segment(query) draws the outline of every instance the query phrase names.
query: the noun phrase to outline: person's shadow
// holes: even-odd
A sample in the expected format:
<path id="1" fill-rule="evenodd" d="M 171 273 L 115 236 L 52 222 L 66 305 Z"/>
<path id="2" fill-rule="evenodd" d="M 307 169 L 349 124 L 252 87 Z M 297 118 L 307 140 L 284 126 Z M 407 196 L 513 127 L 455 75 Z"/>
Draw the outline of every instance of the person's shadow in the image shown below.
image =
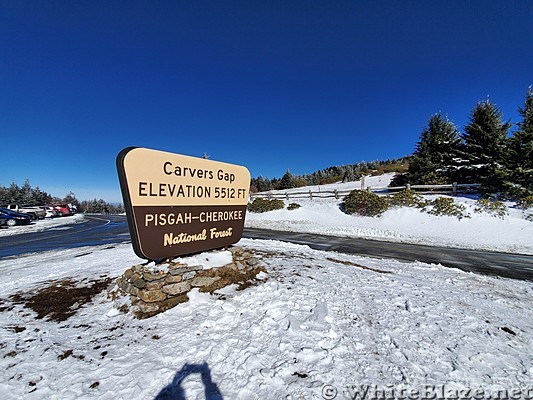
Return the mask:
<path id="1" fill-rule="evenodd" d="M 185 396 L 185 392 L 181 385 L 183 380 L 190 374 L 200 374 L 204 388 L 205 400 L 223 400 L 223 397 L 216 383 L 212 382 L 211 372 L 208 364 L 204 362 L 203 364 L 190 364 L 186 363 L 175 375 L 172 382 L 161 390 L 154 400 L 188 400 Z"/>

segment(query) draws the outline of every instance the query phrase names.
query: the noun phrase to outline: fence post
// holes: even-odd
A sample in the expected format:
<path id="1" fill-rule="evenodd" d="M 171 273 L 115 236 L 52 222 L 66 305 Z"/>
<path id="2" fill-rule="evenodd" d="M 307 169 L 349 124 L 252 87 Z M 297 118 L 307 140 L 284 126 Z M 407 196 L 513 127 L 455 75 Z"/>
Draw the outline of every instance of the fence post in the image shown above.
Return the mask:
<path id="1" fill-rule="evenodd" d="M 272 195 L 270 191 L 268 194 L 268 199 L 271 200 L 272 199 Z"/>
<path id="2" fill-rule="evenodd" d="M 289 200 L 289 196 L 288 192 L 285 193 L 286 197 L 286 200 Z"/>
<path id="3" fill-rule="evenodd" d="M 310 199 L 313 199 L 312 191 L 310 189 L 309 192 Z"/>
<path id="4" fill-rule="evenodd" d="M 408 184 L 406 184 L 406 190 L 411 190 L 411 186 L 408 182 Z"/>
<path id="5" fill-rule="evenodd" d="M 338 193 L 337 189 L 334 189 L 334 195 L 336 199 L 340 198 L 338 197 Z"/>
<path id="6" fill-rule="evenodd" d="M 458 186 L 457 182 L 453 182 L 452 195 L 455 196 L 457 195 L 457 186 Z"/>

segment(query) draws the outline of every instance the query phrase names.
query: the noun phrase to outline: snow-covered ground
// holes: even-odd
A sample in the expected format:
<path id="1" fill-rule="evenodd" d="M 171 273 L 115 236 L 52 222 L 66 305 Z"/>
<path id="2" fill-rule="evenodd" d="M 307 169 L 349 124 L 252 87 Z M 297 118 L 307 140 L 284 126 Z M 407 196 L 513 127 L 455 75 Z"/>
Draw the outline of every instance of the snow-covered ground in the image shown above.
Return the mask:
<path id="1" fill-rule="evenodd" d="M 301 208 L 290 211 L 286 209 L 262 213 L 247 213 L 246 226 L 251 227 L 341 236 L 410 243 L 416 243 L 440 246 L 479 249 L 526 254 L 533 254 L 533 222 L 526 220 L 523 210 L 514 208 L 512 203 L 506 203 L 509 213 L 502 219 L 483 213 L 476 212 L 476 198 L 458 196 L 454 198 L 455 202 L 464 205 L 470 217 L 460 220 L 456 217 L 436 216 L 421 212 L 419 209 L 403 207 L 390 209 L 378 218 L 347 215 L 338 208 L 343 199 L 327 198 L 301 198 L 285 200 L 286 205 L 293 203 L 301 204 Z M 375 188 L 388 186 L 393 174 L 387 174 L 382 176 L 365 178 L 365 187 L 370 186 Z M 320 186 L 321 191 L 361 189 L 361 182 L 351 182 Z M 277 192 L 282 193 L 318 191 L 318 187 L 308 187 Z M 432 199 L 439 196 L 432 195 L 425 198 Z"/>
<path id="2" fill-rule="evenodd" d="M 138 320 L 119 310 L 121 302 L 110 297 L 114 279 L 140 261 L 129 244 L 61 250 L 0 260 L 0 399 L 9 399 L 267 399 L 367 399 L 371 400 L 408 399 L 533 399 L 533 283 L 479 275 L 434 265 L 374 259 L 311 249 L 305 246 L 272 241 L 243 239 L 237 244 L 255 253 L 266 270 L 256 284 L 241 291 L 229 286 L 212 295 L 190 291 L 190 301 L 147 320 Z M 472 212 L 472 219 L 436 217 L 410 209 L 392 209 L 379 218 L 364 218 L 345 215 L 338 210 L 338 200 L 297 200 L 303 208 L 247 215 L 247 225 L 271 228 L 453 246 L 483 248 L 532 254 L 533 222 L 525 221 L 519 210 L 511 210 L 504 220 Z M 47 302 L 57 305 L 76 296 L 75 289 L 83 287 L 97 296 L 80 295 L 78 303 L 54 313 L 41 307 Z M 190 265 L 205 264 L 205 259 L 229 261 L 229 252 L 220 251 L 182 259 Z M 61 224 L 81 221 L 82 216 L 20 227 L 19 233 L 49 224 L 49 229 L 62 229 Z M 387 186 L 386 175 L 379 184 L 367 178 L 366 186 Z M 475 200 L 459 199 L 472 211 Z M 13 234 L 11 229 L 0 231 L 0 235 Z"/>
<path id="3" fill-rule="evenodd" d="M 34 221 L 28 225 L 22 225 L 11 227 L 0 227 L 0 237 L 7 236 L 16 235 L 24 233 L 34 232 L 46 230 L 51 229 L 61 229 L 66 228 L 66 224 L 67 225 L 78 223 L 84 218 L 84 214 L 78 214 L 66 217 L 50 218 Z"/>
<path id="4" fill-rule="evenodd" d="M 259 256 L 268 273 L 261 276 L 261 282 L 242 291 L 226 288 L 214 295 L 191 292 L 189 301 L 153 318 L 138 320 L 118 311 L 105 290 L 67 319 L 59 322 L 36 318 L 36 313 L 23 305 L 20 300 L 67 279 L 80 285 L 88 285 L 88 281 L 117 277 L 132 265 L 140 262 L 129 245 L 59 251 L 0 261 L 0 295 L 2 311 L 0 315 L 0 398 L 5 399 L 153 399 L 166 388 L 171 399 L 312 399 L 353 398 L 354 390 L 365 390 L 361 385 L 370 385 L 367 398 L 386 398 L 378 391 L 431 391 L 430 385 L 442 385 L 448 394 L 461 387 L 489 395 L 504 390 L 533 394 L 533 283 L 477 275 L 433 265 L 372 259 L 315 250 L 302 246 L 278 242 L 243 239 L 239 244 Z"/>

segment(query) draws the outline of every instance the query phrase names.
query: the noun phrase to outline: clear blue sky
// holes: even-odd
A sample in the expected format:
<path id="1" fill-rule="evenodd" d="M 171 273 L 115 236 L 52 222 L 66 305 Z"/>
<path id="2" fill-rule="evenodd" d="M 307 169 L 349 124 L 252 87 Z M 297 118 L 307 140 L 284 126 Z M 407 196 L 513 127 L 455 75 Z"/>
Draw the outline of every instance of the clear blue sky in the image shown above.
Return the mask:
<path id="1" fill-rule="evenodd" d="M 533 1 L 361 1 L 357 0 L 187 1 L 32 1 L 0 0 L 0 134 L 3 140 L 0 161 L 0 185 L 22 184 L 27 177 L 32 185 L 62 198 L 71 189 L 80 199 L 103 198 L 108 201 L 121 201 L 115 165 L 116 154 L 127 146 L 140 146 L 195 156 L 210 155 L 213 160 L 245 165 L 253 176 L 281 177 L 288 168 L 294 174 L 309 173 L 329 166 L 410 155 L 430 115 L 440 111 L 448 115 L 462 130 L 475 103 L 490 97 L 513 123 L 519 120 L 517 108 L 522 105 L 528 88 L 533 82 Z"/>

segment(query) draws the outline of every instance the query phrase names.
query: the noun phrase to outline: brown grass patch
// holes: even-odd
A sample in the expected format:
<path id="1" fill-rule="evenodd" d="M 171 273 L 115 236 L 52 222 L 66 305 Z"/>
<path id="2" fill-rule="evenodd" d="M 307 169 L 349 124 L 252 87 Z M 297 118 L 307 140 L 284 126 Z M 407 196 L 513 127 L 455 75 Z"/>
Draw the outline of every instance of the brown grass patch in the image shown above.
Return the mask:
<path id="1" fill-rule="evenodd" d="M 10 297 L 10 300 L 16 303 L 21 303 L 26 307 L 37 313 L 37 319 L 41 319 L 47 316 L 47 320 L 58 322 L 62 322 L 74 315 L 81 307 L 90 302 L 94 297 L 105 289 L 113 282 L 112 278 L 106 277 L 106 278 L 95 280 L 87 280 L 75 281 L 71 279 L 50 282 L 49 286 L 43 288 L 34 293 L 18 293 Z"/>

